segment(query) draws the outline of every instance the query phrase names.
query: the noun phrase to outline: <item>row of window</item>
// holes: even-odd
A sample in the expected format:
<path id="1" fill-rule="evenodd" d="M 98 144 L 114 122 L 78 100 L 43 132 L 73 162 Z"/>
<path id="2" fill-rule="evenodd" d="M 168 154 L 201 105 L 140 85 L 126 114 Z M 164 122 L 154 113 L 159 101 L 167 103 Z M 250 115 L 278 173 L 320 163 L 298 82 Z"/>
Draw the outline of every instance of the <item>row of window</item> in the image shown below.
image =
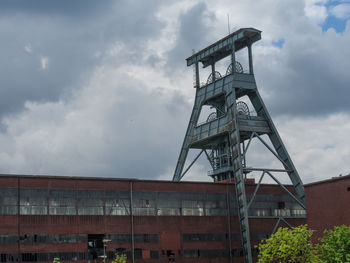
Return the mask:
<path id="1" fill-rule="evenodd" d="M 226 258 L 230 256 L 229 250 L 221 249 L 222 250 L 218 249 L 214 250 L 184 250 L 184 257 L 187 258 Z M 243 257 L 243 250 L 241 249 L 232 249 L 230 254 L 234 257 Z M 254 248 L 253 250 L 252 248 L 252 256 L 255 257 L 258 255 L 258 250 Z"/>
<path id="2" fill-rule="evenodd" d="M 50 235 L 44 234 L 37 234 L 33 235 L 26 234 L 19 236 L 20 243 L 65 243 L 88 242 L 88 234 L 54 234 Z M 158 234 L 134 234 L 134 243 L 147 243 L 158 242 Z M 104 237 L 112 242 L 119 243 L 131 243 L 131 234 L 108 234 Z M 0 235 L 0 244 L 13 244 L 18 242 L 18 235 Z"/>
<path id="3" fill-rule="evenodd" d="M 87 235 L 81 234 L 55 234 L 51 235 L 41 234 L 30 235 L 28 234 L 24 234 L 19 237 L 19 239 L 17 235 L 0 235 L 0 243 L 7 243 L 9 244 L 18 242 L 18 240 L 22 243 L 67 243 L 86 242 L 87 240 Z"/>
<path id="4" fill-rule="evenodd" d="M 83 190 L 52 189 L 36 189 L 20 188 L 19 193 L 17 188 L 0 188 L 0 197 L 13 196 L 23 196 L 34 197 L 36 196 L 44 198 L 81 198 L 96 199 L 100 198 L 123 199 L 130 199 L 130 192 L 128 191 Z M 181 192 L 148 192 L 136 191 L 132 193 L 133 198 L 138 199 L 154 199 L 193 200 L 222 200 L 226 197 L 226 193 L 203 193 Z"/>
<path id="5" fill-rule="evenodd" d="M 33 235 L 25 234 L 26 235 L 21 235 L 19 239 L 21 243 L 65 243 L 88 242 L 88 234 L 54 234 L 50 235 L 42 234 L 37 234 Z M 191 234 L 183 234 L 183 242 L 200 241 L 225 241 L 229 240 L 229 238 L 233 241 L 240 241 L 241 239 L 240 235 L 232 232 L 230 238 L 226 233 L 193 233 Z M 158 243 L 158 234 L 134 234 L 134 243 Z M 131 234 L 108 234 L 103 237 L 116 243 L 131 243 Z M 18 242 L 18 235 L 0 235 L 0 243 L 5 244 L 13 244 Z M 251 240 L 260 240 L 268 238 L 270 234 L 251 234 Z"/>
<path id="6" fill-rule="evenodd" d="M 212 233 L 208 234 L 200 233 L 196 233 L 194 234 L 183 234 L 183 241 L 185 242 L 200 241 L 206 242 L 211 241 L 226 241 L 230 238 L 232 242 L 233 241 L 241 241 L 241 237 L 240 234 L 235 233 L 231 233 L 231 237 L 226 233 Z M 260 241 L 260 240 L 269 238 L 269 234 L 251 234 L 251 240 L 256 240 Z"/>
<path id="7" fill-rule="evenodd" d="M 89 252 L 57 252 L 53 253 L 32 253 L 10 254 L 0 253 L 0 262 L 34 262 L 49 261 L 53 262 L 54 258 L 59 258 L 61 262 L 64 261 L 90 260 L 98 259 L 98 256 L 102 256 L 104 254 L 99 255 L 95 255 Z M 150 253 L 142 253 L 142 249 L 137 249 L 137 247 L 134 251 L 134 259 L 140 259 L 144 258 L 157 259 L 159 258 L 159 252 L 154 250 L 147 251 Z M 115 252 L 108 251 L 106 254 L 108 259 L 115 259 Z M 122 253 L 128 257 L 126 258 L 131 258 L 131 251 L 126 251 Z"/>
<path id="8" fill-rule="evenodd" d="M 53 200 L 66 200 L 69 202 L 79 199 L 88 199 L 92 202 L 98 202 L 94 204 L 99 204 L 100 201 L 94 201 L 97 200 L 109 200 L 130 199 L 130 191 L 115 191 L 93 190 L 78 190 L 56 189 L 33 189 L 21 188 L 18 193 L 18 188 L 0 188 L 0 197 L 12 197 L 15 199 L 7 199 L 13 204 L 17 204 L 17 196 L 23 197 L 23 202 L 25 202 L 26 198 L 32 198 L 32 200 L 44 200 L 38 202 L 50 202 L 46 199 Z M 137 191 L 132 193 L 133 199 L 148 200 L 173 200 L 174 202 L 178 202 L 182 200 L 207 201 L 226 201 L 226 193 L 203 193 L 181 192 L 147 192 Z M 260 202 L 295 202 L 291 196 L 287 194 L 259 194 L 255 196 L 255 201 Z M 235 200 L 235 195 L 230 194 L 231 201 Z M 249 200 L 249 195 L 246 196 Z M 35 198 L 39 196 L 39 199 Z M 52 201 L 53 204 L 56 201 Z"/>
<path id="9" fill-rule="evenodd" d="M 131 207 L 133 215 L 168 216 L 223 216 L 227 215 L 227 203 L 225 194 L 211 193 L 185 193 L 143 192 L 133 192 L 133 204 L 130 203 L 130 192 L 124 191 L 80 190 L 61 190 L 39 189 L 20 189 L 19 193 L 16 188 L 0 188 L 0 214 L 14 215 L 18 213 L 24 215 L 130 215 Z M 283 213 L 287 216 L 297 216 L 302 213 L 302 208 L 288 195 L 257 195 L 251 206 L 252 215 L 273 216 L 282 216 L 273 212 L 268 209 L 279 209 L 282 202 L 284 211 L 277 213 Z M 229 194 L 231 215 L 237 215 L 235 195 Z M 19 194 L 19 205 L 18 204 L 18 198 L 15 194 Z M 289 200 L 287 202 L 280 200 Z"/>
<path id="10" fill-rule="evenodd" d="M 65 243 L 88 242 L 88 234 L 54 234 L 50 235 L 42 234 L 28 235 L 30 234 L 21 235 L 19 239 L 21 243 Z M 229 240 L 229 238 L 233 241 L 240 241 L 241 239 L 240 235 L 236 233 L 231 233 L 231 238 L 226 233 L 194 233 L 188 234 L 184 233 L 183 236 L 183 242 L 200 241 L 224 241 Z M 134 243 L 154 243 L 158 242 L 158 234 L 134 234 Z M 131 243 L 131 234 L 106 234 L 104 237 L 112 242 L 117 243 Z M 5 244 L 13 244 L 18 242 L 18 235 L 0 235 L 0 243 Z M 268 238 L 270 234 L 252 234 L 251 237 L 252 240 L 260 240 Z"/>
<path id="11" fill-rule="evenodd" d="M 19 210 L 20 215 L 117 215 L 121 216 L 126 215 L 130 215 L 130 208 L 126 207 L 87 207 L 81 208 L 69 207 L 49 208 L 49 209 L 45 206 L 28 206 L 19 208 L 15 206 L 0 206 L 0 215 L 17 215 Z M 221 209 L 188 208 L 133 208 L 133 215 L 136 216 L 226 216 L 227 212 L 225 208 Z M 231 209 L 231 216 L 237 215 L 236 209 Z"/>
<path id="12" fill-rule="evenodd" d="M 134 242 L 137 243 L 154 243 L 158 242 L 158 235 L 156 234 L 134 234 Z M 132 235 L 130 234 L 108 234 L 106 235 L 107 239 L 111 240 L 111 242 L 122 243 L 124 242 L 127 243 L 131 242 L 131 239 Z"/>
<path id="13" fill-rule="evenodd" d="M 57 252 L 55 253 L 29 253 L 13 254 L 9 254 L 1 253 L 0 256 L 0 262 L 28 262 L 47 261 L 51 261 L 51 262 L 56 258 L 60 258 L 61 261 L 71 261 L 84 260 L 88 260 L 92 259 L 92 255 L 90 253 L 86 252 Z"/>
<path id="14" fill-rule="evenodd" d="M 19 210 L 20 215 L 104 215 L 121 216 L 130 215 L 130 208 L 126 207 L 85 207 L 81 208 L 69 207 L 57 207 L 55 208 L 43 206 L 28 206 L 19 208 L 15 206 L 0 206 L 0 215 L 17 215 Z M 227 216 L 227 209 L 225 208 L 219 209 L 198 207 L 200 208 L 133 208 L 133 215 L 136 216 Z M 304 218 L 307 212 L 303 209 L 284 209 L 258 208 L 260 209 L 250 208 L 248 212 L 250 216 L 268 217 L 269 216 L 278 217 L 282 216 L 293 217 L 299 217 Z M 237 210 L 235 207 L 230 210 L 230 216 L 237 216 Z"/>

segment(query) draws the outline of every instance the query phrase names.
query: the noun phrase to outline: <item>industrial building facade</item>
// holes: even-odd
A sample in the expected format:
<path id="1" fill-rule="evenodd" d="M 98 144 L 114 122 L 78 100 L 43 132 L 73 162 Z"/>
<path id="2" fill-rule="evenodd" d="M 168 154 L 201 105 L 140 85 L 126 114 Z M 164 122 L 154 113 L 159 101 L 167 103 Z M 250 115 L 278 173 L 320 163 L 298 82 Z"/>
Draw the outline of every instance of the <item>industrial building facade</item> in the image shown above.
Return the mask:
<path id="1" fill-rule="evenodd" d="M 323 233 L 325 229 L 331 229 L 335 226 L 346 225 L 350 226 L 350 173 L 349 175 L 334 177 L 330 179 L 311 183 L 305 185 L 307 212 L 308 213 L 307 220 L 308 227 L 313 231 L 313 241 L 317 242 L 318 238 L 322 237 Z"/>
<path id="2" fill-rule="evenodd" d="M 129 262 L 243 262 L 242 246 L 237 213 L 237 202 L 233 183 L 176 182 L 123 179 L 29 176 L 0 175 L 0 262 L 52 262 L 56 256 L 65 262 L 102 262 L 104 253 L 103 240 L 110 240 L 106 244 L 106 254 L 110 261 L 116 252 L 125 253 Z M 294 226 L 306 223 L 306 212 L 292 197 L 278 185 L 261 185 L 249 212 L 252 245 L 269 236 L 276 226 L 277 219 L 284 218 L 279 224 L 283 226 L 287 224 Z M 247 196 L 252 195 L 256 186 L 253 182 L 246 182 Z M 293 187 L 286 187 L 293 193 Z"/>

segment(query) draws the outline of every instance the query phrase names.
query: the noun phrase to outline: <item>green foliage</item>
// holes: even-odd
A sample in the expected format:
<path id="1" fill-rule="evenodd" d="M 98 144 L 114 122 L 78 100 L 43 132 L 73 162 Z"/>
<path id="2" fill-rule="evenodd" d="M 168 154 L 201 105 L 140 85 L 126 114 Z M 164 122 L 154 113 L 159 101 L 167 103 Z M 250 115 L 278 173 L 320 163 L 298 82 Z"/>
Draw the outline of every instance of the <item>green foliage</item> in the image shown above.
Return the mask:
<path id="1" fill-rule="evenodd" d="M 54 258 L 53 263 L 60 263 L 60 259 L 58 258 Z"/>
<path id="2" fill-rule="evenodd" d="M 320 255 L 321 262 L 339 263 L 344 262 L 350 262 L 350 226 L 341 225 L 343 226 L 335 226 L 333 230 L 324 230 L 324 237 L 319 239 L 320 243 L 317 247 L 317 249 Z"/>
<path id="3" fill-rule="evenodd" d="M 315 254 L 315 251 L 312 246 L 311 241 L 312 232 L 308 230 L 306 225 L 302 225 L 291 229 L 289 228 L 279 228 L 278 231 L 269 238 L 261 241 L 262 242 L 258 245 L 259 251 L 258 259 L 260 263 L 284 262 L 303 263 L 315 262 L 319 262 Z"/>
<path id="4" fill-rule="evenodd" d="M 126 260 L 127 258 L 125 254 L 118 255 L 120 254 L 116 253 L 115 258 L 112 262 L 113 263 L 126 263 Z"/>

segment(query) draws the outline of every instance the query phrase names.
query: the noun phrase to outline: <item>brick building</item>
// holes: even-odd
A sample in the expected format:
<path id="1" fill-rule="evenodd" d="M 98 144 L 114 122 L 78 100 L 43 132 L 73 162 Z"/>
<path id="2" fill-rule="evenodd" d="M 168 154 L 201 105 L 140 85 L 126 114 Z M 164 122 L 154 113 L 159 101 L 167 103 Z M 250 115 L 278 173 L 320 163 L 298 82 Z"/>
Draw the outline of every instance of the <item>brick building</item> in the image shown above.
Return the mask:
<path id="1" fill-rule="evenodd" d="M 304 185 L 306 196 L 307 220 L 308 227 L 314 231 L 313 237 L 316 242 L 323 234 L 324 229 L 331 229 L 335 226 L 338 226 L 343 224 L 350 225 L 350 174 L 345 176 L 333 177 L 332 179 L 320 181 Z"/>
<path id="2" fill-rule="evenodd" d="M 0 175 L 0 262 L 52 262 L 53 258 L 58 257 L 65 262 L 102 262 L 103 250 L 103 240 L 111 240 L 105 245 L 109 261 L 117 250 L 127 254 L 129 262 L 243 262 L 239 227 L 237 213 L 237 205 L 233 183 L 177 182 L 123 179 L 33 176 Z M 280 186 L 266 184 L 261 186 L 249 211 L 251 236 L 253 245 L 269 235 L 276 226 L 277 219 L 283 216 L 289 224 L 294 226 L 306 223 L 306 212 Z M 252 194 L 256 184 L 246 183 L 246 189 L 248 196 Z M 292 187 L 286 187 L 293 192 Z"/>

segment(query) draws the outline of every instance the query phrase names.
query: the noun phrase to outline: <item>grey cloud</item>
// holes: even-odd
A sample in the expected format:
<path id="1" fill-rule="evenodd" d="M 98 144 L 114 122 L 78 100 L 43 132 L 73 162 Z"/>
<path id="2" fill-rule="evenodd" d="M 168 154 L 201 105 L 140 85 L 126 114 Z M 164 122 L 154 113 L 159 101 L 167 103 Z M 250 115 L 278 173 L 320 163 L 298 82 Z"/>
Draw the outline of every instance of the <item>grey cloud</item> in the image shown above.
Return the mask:
<path id="1" fill-rule="evenodd" d="M 200 2 L 195 5 L 188 11 L 180 16 L 180 28 L 178 36 L 175 47 L 169 52 L 168 57 L 168 67 L 173 68 L 177 66 L 182 66 L 186 65 L 184 59 L 192 55 L 192 49 L 203 48 L 213 40 L 208 40 L 208 32 L 213 29 L 203 23 L 204 16 L 208 16 L 209 19 L 215 19 L 215 14 L 208 15 L 209 10 L 204 2 Z"/>
<path id="2" fill-rule="evenodd" d="M 130 87 L 125 87 L 128 89 L 126 101 L 117 106 L 121 109 L 116 117 L 118 121 L 118 127 L 114 127 L 118 132 L 118 137 L 123 138 L 123 142 L 119 144 L 113 149 L 114 153 L 109 160 L 116 168 L 117 174 L 121 173 L 127 177 L 150 178 L 155 178 L 165 172 L 168 167 L 174 167 L 180 150 L 181 141 L 176 141 L 178 139 L 182 140 L 182 136 L 187 124 L 187 118 L 183 118 L 190 111 L 190 107 L 180 95 L 171 94 L 170 100 L 164 102 L 163 94 L 166 90 L 155 93 L 151 93 L 143 92 L 137 89 L 130 91 Z M 127 118 L 125 118 L 124 112 L 128 112 Z"/>
<path id="3" fill-rule="evenodd" d="M 0 118 L 8 114 L 17 112 L 23 109 L 23 103 L 28 100 L 41 102 L 48 101 L 56 101 L 80 86 L 86 76 L 104 61 L 94 55 L 99 51 L 102 55 L 117 41 L 122 42 L 135 51 L 134 57 L 130 56 L 129 60 L 140 59 L 143 46 L 146 40 L 158 34 L 163 25 L 155 18 L 154 14 L 159 6 L 157 1 L 142 2 L 121 0 L 122 1 L 110 1 L 102 3 L 94 1 L 1 1 L 0 6 L 0 12 L 6 14 L 1 18 L 0 28 L 3 40 L 0 44 L 1 53 L 0 68 Z M 40 56 L 48 57 L 49 62 L 47 70 L 40 70 Z M 30 45 L 32 49 L 31 53 L 25 52 L 25 46 Z M 74 16 L 74 20 L 67 18 L 68 15 Z M 50 16 L 51 12 L 55 12 L 56 16 Z"/>
<path id="4" fill-rule="evenodd" d="M 316 32 L 304 32 L 304 35 L 299 35 L 298 40 L 296 35 L 289 36 L 283 48 L 275 54 L 264 55 L 257 59 L 255 70 L 258 81 L 258 87 L 260 87 L 270 96 L 266 99 L 269 107 L 275 115 L 285 114 L 290 115 L 325 115 L 337 112 L 349 112 L 350 108 L 348 100 L 350 96 L 350 79 L 345 70 L 349 67 L 348 58 L 350 54 L 347 44 L 350 40 L 350 34 L 345 34 L 341 37 L 336 35 L 328 34 L 321 36 Z M 260 55 L 256 53 L 256 58 Z"/>
<path id="5" fill-rule="evenodd" d="M 107 11 L 114 4 L 118 2 L 115 0 L 107 0 L 102 3 L 98 1 L 90 0 L 77 0 L 73 1 L 67 0 L 54 1 L 36 0 L 27 1 L 25 0 L 2 0 L 0 3 L 0 13 L 10 15 L 22 13 L 37 15 L 44 15 L 46 16 L 59 15 L 77 17 L 85 16 L 89 16 L 97 13 L 103 11 Z"/>
<path id="6" fill-rule="evenodd" d="M 190 106 L 180 94 L 161 88 L 154 90 L 148 90 L 142 83 L 123 73 L 114 70 L 103 76 L 97 76 L 98 81 L 88 87 L 83 88 L 77 95 L 64 105 L 53 103 L 29 107 L 25 113 L 8 119 L 6 123 L 9 127 L 7 133 L 0 136 L 0 141 L 6 141 L 8 146 L 3 148 L 0 163 L 3 173 L 51 174 L 62 175 L 127 177 L 138 178 L 155 178 L 168 171 L 169 167 L 173 167 L 180 149 L 176 138 L 182 138 L 187 122 L 187 118 L 182 118 L 190 111 Z M 98 85 L 100 81 L 109 83 L 104 88 Z M 13 147 L 17 149 L 12 152 Z M 52 122 L 56 122 L 52 127 Z"/>

